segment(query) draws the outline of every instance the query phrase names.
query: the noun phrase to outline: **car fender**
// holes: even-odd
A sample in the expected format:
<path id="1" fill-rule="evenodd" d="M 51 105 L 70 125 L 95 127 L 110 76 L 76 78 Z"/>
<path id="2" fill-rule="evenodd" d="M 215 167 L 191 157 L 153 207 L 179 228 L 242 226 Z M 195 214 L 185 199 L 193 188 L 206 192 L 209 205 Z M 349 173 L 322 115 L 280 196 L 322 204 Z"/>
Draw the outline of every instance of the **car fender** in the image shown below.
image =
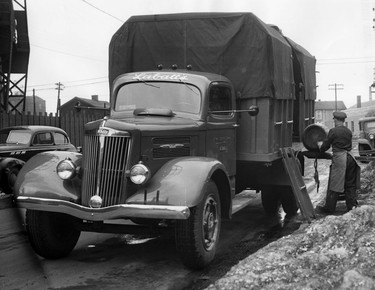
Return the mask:
<path id="1" fill-rule="evenodd" d="M 15 196 L 35 197 L 42 198 L 59 199 L 77 203 L 80 198 L 81 179 L 77 176 L 69 180 L 63 180 L 56 174 L 56 167 L 59 162 L 68 158 L 80 168 L 81 164 L 82 154 L 76 152 L 60 151 L 47 151 L 36 155 L 26 162 L 19 173 L 15 185 Z"/>
<path id="2" fill-rule="evenodd" d="M 361 145 L 359 144 L 363 145 L 367 145 L 371 148 L 369 149 L 373 149 L 370 141 L 366 139 L 362 138 L 361 138 L 359 139 L 358 140 L 358 144 Z"/>
<path id="3" fill-rule="evenodd" d="M 138 189 L 136 193 L 127 200 L 127 203 L 134 203 L 159 204 L 194 207 L 202 201 L 202 192 L 206 185 L 210 179 L 214 180 L 218 187 L 221 197 L 226 204 L 230 203 L 231 197 L 230 182 L 224 165 L 216 159 L 204 157 L 181 157 L 168 162 L 159 169 L 146 184 Z"/>

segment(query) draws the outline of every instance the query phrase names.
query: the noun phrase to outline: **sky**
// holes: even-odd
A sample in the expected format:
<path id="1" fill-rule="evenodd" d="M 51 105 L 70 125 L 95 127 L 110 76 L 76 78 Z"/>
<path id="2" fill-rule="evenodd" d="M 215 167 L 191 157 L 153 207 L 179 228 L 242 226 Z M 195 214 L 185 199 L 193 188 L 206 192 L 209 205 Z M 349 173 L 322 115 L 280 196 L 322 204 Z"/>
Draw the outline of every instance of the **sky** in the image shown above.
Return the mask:
<path id="1" fill-rule="evenodd" d="M 201 0 L 136 0 L 26 0 L 30 48 L 27 95 L 32 95 L 33 88 L 36 95 L 46 100 L 47 112 L 56 112 L 57 100 L 57 83 L 62 83 L 60 94 L 62 104 L 75 97 L 89 98 L 93 95 L 98 95 L 100 100 L 109 101 L 108 66 L 108 48 L 112 36 L 129 17 L 137 15 L 189 12 L 252 12 L 265 23 L 277 25 L 285 35 L 305 48 L 317 59 L 316 73 L 317 83 L 317 100 L 335 101 L 334 83 L 341 89 L 336 91 L 337 100 L 344 101 L 347 108 L 356 104 L 358 94 L 363 102 L 369 100 L 369 86 L 375 82 L 375 24 L 375 0 Z M 372 96 L 375 101 L 375 92 Z"/>

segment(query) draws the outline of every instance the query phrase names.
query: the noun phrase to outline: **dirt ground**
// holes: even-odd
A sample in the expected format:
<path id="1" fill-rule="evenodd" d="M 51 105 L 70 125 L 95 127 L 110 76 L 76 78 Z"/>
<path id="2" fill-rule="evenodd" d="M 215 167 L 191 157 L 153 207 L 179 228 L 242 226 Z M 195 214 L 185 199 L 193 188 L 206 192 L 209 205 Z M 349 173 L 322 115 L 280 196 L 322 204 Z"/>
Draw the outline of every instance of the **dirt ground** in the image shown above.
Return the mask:
<path id="1" fill-rule="evenodd" d="M 305 223 L 294 233 L 269 244 L 252 255 L 242 260 L 236 265 L 223 277 L 206 289 L 326 289 L 375 289 L 375 191 L 374 186 L 375 162 L 362 166 L 361 181 L 361 188 L 358 193 L 359 207 L 349 212 L 346 212 L 345 202 L 339 202 L 334 215 L 319 215 L 310 223 Z M 326 191 L 326 186 L 321 186 L 322 200 Z"/>

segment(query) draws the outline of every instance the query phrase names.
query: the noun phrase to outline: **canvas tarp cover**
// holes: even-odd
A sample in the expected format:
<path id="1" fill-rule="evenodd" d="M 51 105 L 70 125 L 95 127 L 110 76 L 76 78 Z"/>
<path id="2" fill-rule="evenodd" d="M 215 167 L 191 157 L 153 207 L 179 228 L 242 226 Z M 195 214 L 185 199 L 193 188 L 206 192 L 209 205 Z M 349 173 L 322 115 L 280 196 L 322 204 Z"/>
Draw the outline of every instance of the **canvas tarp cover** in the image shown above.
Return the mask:
<path id="1" fill-rule="evenodd" d="M 113 36 L 109 48 L 109 80 L 111 85 L 116 77 L 123 73 L 141 71 L 154 70 L 158 64 L 162 64 L 164 68 L 170 68 L 173 64 L 177 64 L 179 68 L 186 68 L 186 65 L 192 65 L 193 70 L 220 74 L 229 78 L 232 82 L 236 91 L 240 93 L 241 98 L 249 98 L 268 97 L 280 99 L 294 99 L 293 78 L 293 69 L 291 61 L 291 48 L 283 36 L 251 13 L 185 13 L 179 14 L 132 16 Z"/>
<path id="2" fill-rule="evenodd" d="M 298 44 L 289 38 L 286 38 L 295 54 L 298 59 L 293 61 L 298 61 L 300 67 L 302 83 L 303 83 L 305 90 L 304 96 L 305 100 L 316 100 L 316 75 L 315 73 L 316 61 L 315 57 L 311 55 L 308 51 Z"/>

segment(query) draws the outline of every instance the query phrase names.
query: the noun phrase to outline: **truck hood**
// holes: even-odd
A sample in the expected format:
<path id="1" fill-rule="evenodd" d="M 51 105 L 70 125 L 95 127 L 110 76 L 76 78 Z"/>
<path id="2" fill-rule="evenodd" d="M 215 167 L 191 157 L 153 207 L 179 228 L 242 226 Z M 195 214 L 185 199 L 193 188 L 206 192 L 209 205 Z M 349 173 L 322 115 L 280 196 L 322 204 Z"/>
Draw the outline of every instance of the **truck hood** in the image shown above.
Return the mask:
<path id="1" fill-rule="evenodd" d="M 89 123 L 85 125 L 85 132 L 96 130 L 100 127 L 106 127 L 121 131 L 133 131 L 135 130 L 144 132 L 149 131 L 183 130 L 196 129 L 202 126 L 204 123 L 201 121 L 177 117 L 146 116 L 136 116 L 138 117 L 133 117 L 117 119 L 113 119 L 107 118 Z"/>

